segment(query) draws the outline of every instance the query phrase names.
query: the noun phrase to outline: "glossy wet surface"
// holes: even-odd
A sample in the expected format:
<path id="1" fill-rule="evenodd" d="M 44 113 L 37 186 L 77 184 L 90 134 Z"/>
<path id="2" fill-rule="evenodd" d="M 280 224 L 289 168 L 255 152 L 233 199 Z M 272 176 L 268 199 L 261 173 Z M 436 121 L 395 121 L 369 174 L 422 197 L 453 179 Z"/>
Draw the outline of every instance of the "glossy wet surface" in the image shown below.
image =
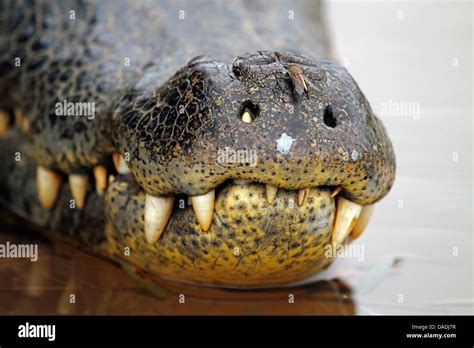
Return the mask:
<path id="1" fill-rule="evenodd" d="M 7 240 L 14 244 L 31 243 L 38 243 L 40 256 L 37 262 L 31 262 L 26 259 L 4 259 L 0 264 L 0 314 L 107 314 L 220 315 L 255 315 L 259 314 L 274 315 L 328 315 L 332 314 L 349 315 L 354 314 L 355 308 L 350 289 L 343 282 L 336 279 L 316 282 L 287 289 L 267 289 L 247 291 L 215 289 L 177 283 L 160 279 L 150 279 L 132 267 L 123 264 L 123 268 L 72 248 L 61 243 L 52 244 L 32 232 L 28 232 L 28 238 L 18 238 L 18 228 L 3 225 L 1 230 L 9 232 L 1 235 L 0 244 L 5 244 Z M 25 227 L 20 231 L 28 231 Z"/>
<path id="2" fill-rule="evenodd" d="M 329 20 L 337 54 L 352 73 L 386 127 L 396 150 L 397 160 L 397 178 L 391 193 L 375 207 L 374 216 L 364 235 L 353 243 L 352 256 L 338 259 L 330 268 L 303 286 L 291 286 L 283 289 L 241 291 L 212 289 L 141 277 L 132 269 L 123 270 L 118 266 L 67 246 L 40 242 L 38 263 L 15 259 L 0 259 L 0 314 L 248 314 L 474 314 L 472 203 L 472 28 L 472 5 L 468 2 L 444 3 L 353 3 L 335 2 L 328 5 Z M 0 242 L 32 243 L 38 236 L 23 226 L 11 226 L 2 218 Z M 413 108 L 399 113 L 397 107 Z M 70 295 L 75 294 L 75 304 L 70 303 Z"/>

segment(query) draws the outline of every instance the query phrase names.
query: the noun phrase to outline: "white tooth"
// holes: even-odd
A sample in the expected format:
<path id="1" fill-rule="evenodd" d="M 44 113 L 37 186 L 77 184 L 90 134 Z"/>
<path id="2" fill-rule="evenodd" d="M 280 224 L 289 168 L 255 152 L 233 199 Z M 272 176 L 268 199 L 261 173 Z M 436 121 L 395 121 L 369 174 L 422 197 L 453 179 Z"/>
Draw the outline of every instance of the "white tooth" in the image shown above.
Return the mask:
<path id="1" fill-rule="evenodd" d="M 113 162 L 116 169 L 119 174 L 127 174 L 131 172 L 126 163 L 124 158 L 123 157 L 120 153 L 114 152 L 112 155 Z"/>
<path id="2" fill-rule="evenodd" d="M 14 117 L 16 125 L 20 128 L 22 127 L 23 119 L 24 115 L 23 114 L 20 110 L 16 109 L 14 112 Z"/>
<path id="3" fill-rule="evenodd" d="M 22 111 L 18 109 L 17 108 L 14 112 L 14 114 L 15 122 L 22 133 L 28 133 L 29 129 L 29 122 Z"/>
<path id="4" fill-rule="evenodd" d="M 352 202 L 342 197 L 339 197 L 337 203 L 337 210 L 336 214 L 334 227 L 332 235 L 332 242 L 333 248 L 336 248 L 343 243 L 350 233 L 354 227 L 359 216 L 362 210 L 363 206 Z"/>
<path id="5" fill-rule="evenodd" d="M 88 176 L 81 174 L 69 174 L 69 184 L 71 193 L 76 203 L 77 209 L 82 209 L 84 206 L 85 199 L 88 186 Z"/>
<path id="6" fill-rule="evenodd" d="M 308 188 L 304 189 L 300 189 L 298 193 L 298 203 L 301 207 L 303 205 L 306 199 L 309 194 L 310 190 L 311 189 Z"/>
<path id="7" fill-rule="evenodd" d="M 215 194 L 215 190 L 212 190 L 207 193 L 202 195 L 194 196 L 191 197 L 192 206 L 195 213 L 197 219 L 203 231 L 208 231 L 209 228 L 212 222 L 214 210 Z"/>
<path id="8" fill-rule="evenodd" d="M 0 136 L 4 134 L 8 130 L 9 126 L 9 116 L 6 112 L 2 111 L 0 111 Z"/>
<path id="9" fill-rule="evenodd" d="M 266 193 L 267 201 L 268 203 L 272 203 L 276 196 L 278 189 L 277 187 L 267 184 L 266 185 Z"/>
<path id="10" fill-rule="evenodd" d="M 111 174 L 110 174 L 108 178 L 108 185 L 112 184 L 114 182 L 115 178 L 115 176 Z"/>
<path id="11" fill-rule="evenodd" d="M 364 231 L 368 224 L 370 220 L 373 213 L 374 205 L 373 203 L 372 205 L 370 205 L 364 206 L 358 219 L 352 231 L 351 236 L 354 239 L 358 238 Z"/>
<path id="12" fill-rule="evenodd" d="M 105 167 L 106 166 L 98 165 L 94 167 L 93 171 L 95 179 L 95 185 L 97 194 L 101 196 L 103 194 L 107 187 L 107 171 Z"/>
<path id="13" fill-rule="evenodd" d="M 251 114 L 247 111 L 245 111 L 242 115 L 241 120 L 246 123 L 252 123 L 252 118 Z"/>
<path id="14" fill-rule="evenodd" d="M 61 184 L 61 177 L 58 173 L 49 170 L 41 166 L 37 166 L 37 186 L 38 198 L 41 204 L 44 208 L 48 209 L 52 208 L 57 198 Z"/>
<path id="15" fill-rule="evenodd" d="M 159 197 L 146 194 L 145 199 L 145 205 L 144 218 L 145 222 L 144 226 L 145 232 L 145 237 L 148 243 L 155 243 L 159 239 L 166 227 L 171 216 L 175 197 L 173 196 Z"/>
<path id="16" fill-rule="evenodd" d="M 23 121 L 21 127 L 21 131 L 24 133 L 28 133 L 30 128 L 29 120 L 25 117 L 24 116 Z"/>
<path id="17" fill-rule="evenodd" d="M 334 197 L 341 191 L 342 187 L 341 186 L 337 186 L 331 193 L 331 197 Z"/>

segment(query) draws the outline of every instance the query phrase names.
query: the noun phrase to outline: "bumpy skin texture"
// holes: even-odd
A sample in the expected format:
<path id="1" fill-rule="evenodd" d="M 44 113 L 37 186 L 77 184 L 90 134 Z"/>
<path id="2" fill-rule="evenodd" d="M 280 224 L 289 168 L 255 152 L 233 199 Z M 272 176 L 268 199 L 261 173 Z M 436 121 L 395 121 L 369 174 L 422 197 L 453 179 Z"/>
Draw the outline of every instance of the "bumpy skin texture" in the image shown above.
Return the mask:
<path id="1" fill-rule="evenodd" d="M 281 191 L 276 200 L 269 204 L 266 199 L 264 186 L 259 184 L 237 185 L 228 185 L 222 188 L 217 200 L 213 223 L 208 233 L 202 233 L 192 210 L 184 205 L 174 213 L 167 228 L 175 233 L 165 233 L 157 244 L 146 243 L 143 232 L 143 210 L 145 198 L 142 190 L 138 189 L 134 180 L 122 180 L 113 183 L 107 193 L 105 210 L 108 218 L 112 223 L 108 231 L 109 245 L 113 246 L 111 251 L 119 257 L 127 246 L 133 246 L 134 253 L 130 257 L 132 262 L 151 272 L 155 271 L 163 276 L 215 285 L 254 286 L 262 286 L 285 283 L 308 277 L 328 264 L 331 259 L 324 256 L 325 251 L 324 246 L 330 243 L 332 225 L 334 220 L 334 202 L 328 190 L 311 189 L 305 204 L 299 208 L 295 191 Z M 129 221 L 129 216 L 137 216 L 133 221 Z M 151 255 L 145 261 L 141 255 Z"/>
<path id="2" fill-rule="evenodd" d="M 229 69 L 222 63 L 208 57 L 197 57 L 177 73 L 159 89 L 132 89 L 118 106 L 114 116 L 117 145 L 121 152 L 130 154 L 130 164 L 136 179 L 146 192 L 155 195 L 164 195 L 172 193 L 204 194 L 231 177 L 271 184 L 288 190 L 325 185 L 341 185 L 348 198 L 359 204 L 370 204 L 383 197 L 392 185 L 394 174 L 394 155 L 382 125 L 374 116 L 368 103 L 355 82 L 343 67 L 329 61 L 313 61 L 300 55 L 260 52 L 237 58 Z M 227 149 L 255 151 L 258 162 L 256 166 L 218 163 L 219 150 Z M 296 99 L 286 67 L 295 63 L 302 67 L 305 75 L 312 83 L 307 94 Z M 244 105 L 251 105 L 254 110 L 255 121 L 250 124 L 241 121 L 240 116 Z M 295 140 L 287 154 L 278 148 L 278 141 L 283 134 Z M 328 112 L 332 114 L 332 124 L 326 119 Z"/>
<path id="3" fill-rule="evenodd" d="M 304 278 L 324 268 L 332 260 L 324 255 L 324 247 L 329 244 L 335 215 L 335 199 L 329 196 L 329 186 L 342 185 L 342 196 L 362 205 L 378 202 L 389 191 L 395 176 L 394 153 L 381 122 L 377 119 L 356 83 L 345 69 L 327 58 L 329 51 L 319 4 L 312 1 L 276 2 L 251 1 L 209 2 L 170 1 L 148 2 L 107 1 L 101 2 L 51 1 L 24 2 L 0 0 L 0 109 L 23 111 L 30 129 L 23 135 L 13 128 L 0 142 L 0 158 L 5 164 L 0 173 L 1 203 L 26 218 L 87 249 L 113 259 L 121 258 L 153 273 L 175 279 L 222 286 L 258 286 L 280 284 Z M 65 173 L 89 173 L 95 164 L 104 164 L 110 168 L 110 155 L 117 151 L 127 158 L 132 174 L 118 176 L 102 198 L 89 190 L 84 210 L 70 210 L 70 190 L 64 185 L 55 206 L 50 211 L 40 207 L 34 182 L 36 164 Z M 157 243 L 146 243 L 144 235 L 144 193 L 154 195 L 178 195 L 170 222 Z M 217 188 L 214 218 L 209 231 L 204 234 L 184 196 L 202 194 Z M 62 101 L 95 103 L 95 118 L 57 116 L 55 104 Z M 222 150 L 251 151 L 257 163 L 232 163 L 219 160 Z M 293 63 L 302 70 L 309 89 L 299 96 L 287 71 Z M 277 198 L 269 205 L 265 199 L 263 183 L 279 187 Z M 296 205 L 296 189 L 312 188 L 303 206 Z M 244 110 L 251 111 L 253 120 L 250 124 L 240 121 Z M 246 179 L 254 183 L 234 184 L 228 179 Z M 21 162 L 12 160 L 18 151 L 23 155 Z"/>

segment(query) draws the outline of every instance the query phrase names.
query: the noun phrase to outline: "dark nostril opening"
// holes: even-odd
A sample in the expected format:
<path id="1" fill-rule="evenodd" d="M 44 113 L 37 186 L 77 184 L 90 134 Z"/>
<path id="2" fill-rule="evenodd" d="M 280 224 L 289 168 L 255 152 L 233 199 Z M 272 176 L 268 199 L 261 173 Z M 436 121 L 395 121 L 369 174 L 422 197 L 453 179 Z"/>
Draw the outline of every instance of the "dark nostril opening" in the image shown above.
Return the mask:
<path id="1" fill-rule="evenodd" d="M 331 106 L 326 106 L 324 111 L 324 115 L 323 117 L 325 125 L 332 128 L 336 127 L 337 122 L 332 110 Z"/>
<path id="2" fill-rule="evenodd" d="M 243 72 L 241 67 L 239 66 L 234 65 L 232 69 L 234 74 L 237 78 L 241 78 L 243 76 Z"/>

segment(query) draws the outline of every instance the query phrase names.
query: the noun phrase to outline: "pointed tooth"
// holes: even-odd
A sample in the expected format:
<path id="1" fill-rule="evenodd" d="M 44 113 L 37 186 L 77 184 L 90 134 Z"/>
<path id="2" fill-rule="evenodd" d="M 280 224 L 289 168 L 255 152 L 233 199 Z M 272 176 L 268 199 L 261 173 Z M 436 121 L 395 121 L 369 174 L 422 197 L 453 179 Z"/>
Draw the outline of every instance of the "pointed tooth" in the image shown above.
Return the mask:
<path id="1" fill-rule="evenodd" d="M 120 153 L 116 152 L 115 151 L 112 155 L 113 162 L 116 169 L 119 174 L 127 174 L 131 172 L 126 163 L 124 158 Z"/>
<path id="2" fill-rule="evenodd" d="M 355 239 L 357 238 L 363 233 L 369 222 L 373 213 L 374 205 L 373 203 L 372 205 L 370 205 L 364 206 L 354 227 L 351 234 L 352 238 Z"/>
<path id="3" fill-rule="evenodd" d="M 8 130 L 9 126 L 9 114 L 4 111 L 0 111 L 0 136 L 2 136 Z"/>
<path id="4" fill-rule="evenodd" d="M 309 194 L 310 190 L 311 189 L 308 188 L 304 189 L 300 189 L 298 193 L 298 203 L 301 207 L 303 205 L 306 199 Z"/>
<path id="5" fill-rule="evenodd" d="M 28 133 L 30 128 L 30 124 L 28 118 L 24 117 L 23 120 L 22 125 L 21 123 L 21 128 L 20 130 L 24 133 Z"/>
<path id="6" fill-rule="evenodd" d="M 84 206 L 85 199 L 88 186 L 88 176 L 83 174 L 69 174 L 69 183 L 70 189 L 72 196 L 76 203 L 77 209 L 82 209 Z"/>
<path id="7" fill-rule="evenodd" d="M 37 186 L 38 198 L 42 206 L 47 209 L 51 209 L 53 207 L 58 195 L 61 184 L 61 176 L 57 173 L 53 171 L 47 169 L 41 166 L 37 166 Z"/>
<path id="8" fill-rule="evenodd" d="M 331 193 L 331 197 L 334 197 L 341 191 L 342 187 L 341 186 L 337 186 Z"/>
<path id="9" fill-rule="evenodd" d="M 194 196 L 191 197 L 192 206 L 195 213 L 197 219 L 202 229 L 206 232 L 209 228 L 212 222 L 214 211 L 215 194 L 215 190 L 212 190 L 207 193 L 202 195 Z"/>
<path id="10" fill-rule="evenodd" d="M 272 203 L 276 196 L 278 189 L 277 187 L 267 184 L 266 185 L 266 193 L 267 201 L 268 203 Z"/>
<path id="11" fill-rule="evenodd" d="M 14 112 L 14 114 L 15 122 L 18 127 L 22 133 L 28 133 L 29 129 L 29 121 L 28 119 L 22 111 L 18 109 L 17 108 Z"/>
<path id="12" fill-rule="evenodd" d="M 102 195 L 104 195 L 103 194 L 107 187 L 107 171 L 104 165 L 98 165 L 94 167 L 93 171 L 95 179 L 95 185 L 97 194 Z"/>
<path id="13" fill-rule="evenodd" d="M 108 178 L 108 185 L 112 184 L 114 182 L 115 178 L 115 176 L 111 174 L 110 174 Z"/>
<path id="14" fill-rule="evenodd" d="M 14 112 L 14 116 L 15 124 L 20 128 L 22 128 L 24 114 L 19 110 L 17 108 Z"/>
<path id="15" fill-rule="evenodd" d="M 354 227 L 363 207 L 344 198 L 339 197 L 337 204 L 337 209 L 333 231 L 332 236 L 332 242 L 333 248 L 336 248 L 343 243 L 346 238 L 347 238 Z"/>
<path id="16" fill-rule="evenodd" d="M 145 237 L 148 243 L 155 243 L 159 239 L 166 227 L 171 216 L 175 197 L 173 196 L 159 197 L 146 194 L 145 199 L 145 205 L 144 218 L 145 222 L 144 227 L 145 233 Z"/>
<path id="17" fill-rule="evenodd" d="M 249 111 L 246 111 L 242 114 L 241 119 L 242 121 L 249 124 L 252 123 L 252 117 Z"/>

